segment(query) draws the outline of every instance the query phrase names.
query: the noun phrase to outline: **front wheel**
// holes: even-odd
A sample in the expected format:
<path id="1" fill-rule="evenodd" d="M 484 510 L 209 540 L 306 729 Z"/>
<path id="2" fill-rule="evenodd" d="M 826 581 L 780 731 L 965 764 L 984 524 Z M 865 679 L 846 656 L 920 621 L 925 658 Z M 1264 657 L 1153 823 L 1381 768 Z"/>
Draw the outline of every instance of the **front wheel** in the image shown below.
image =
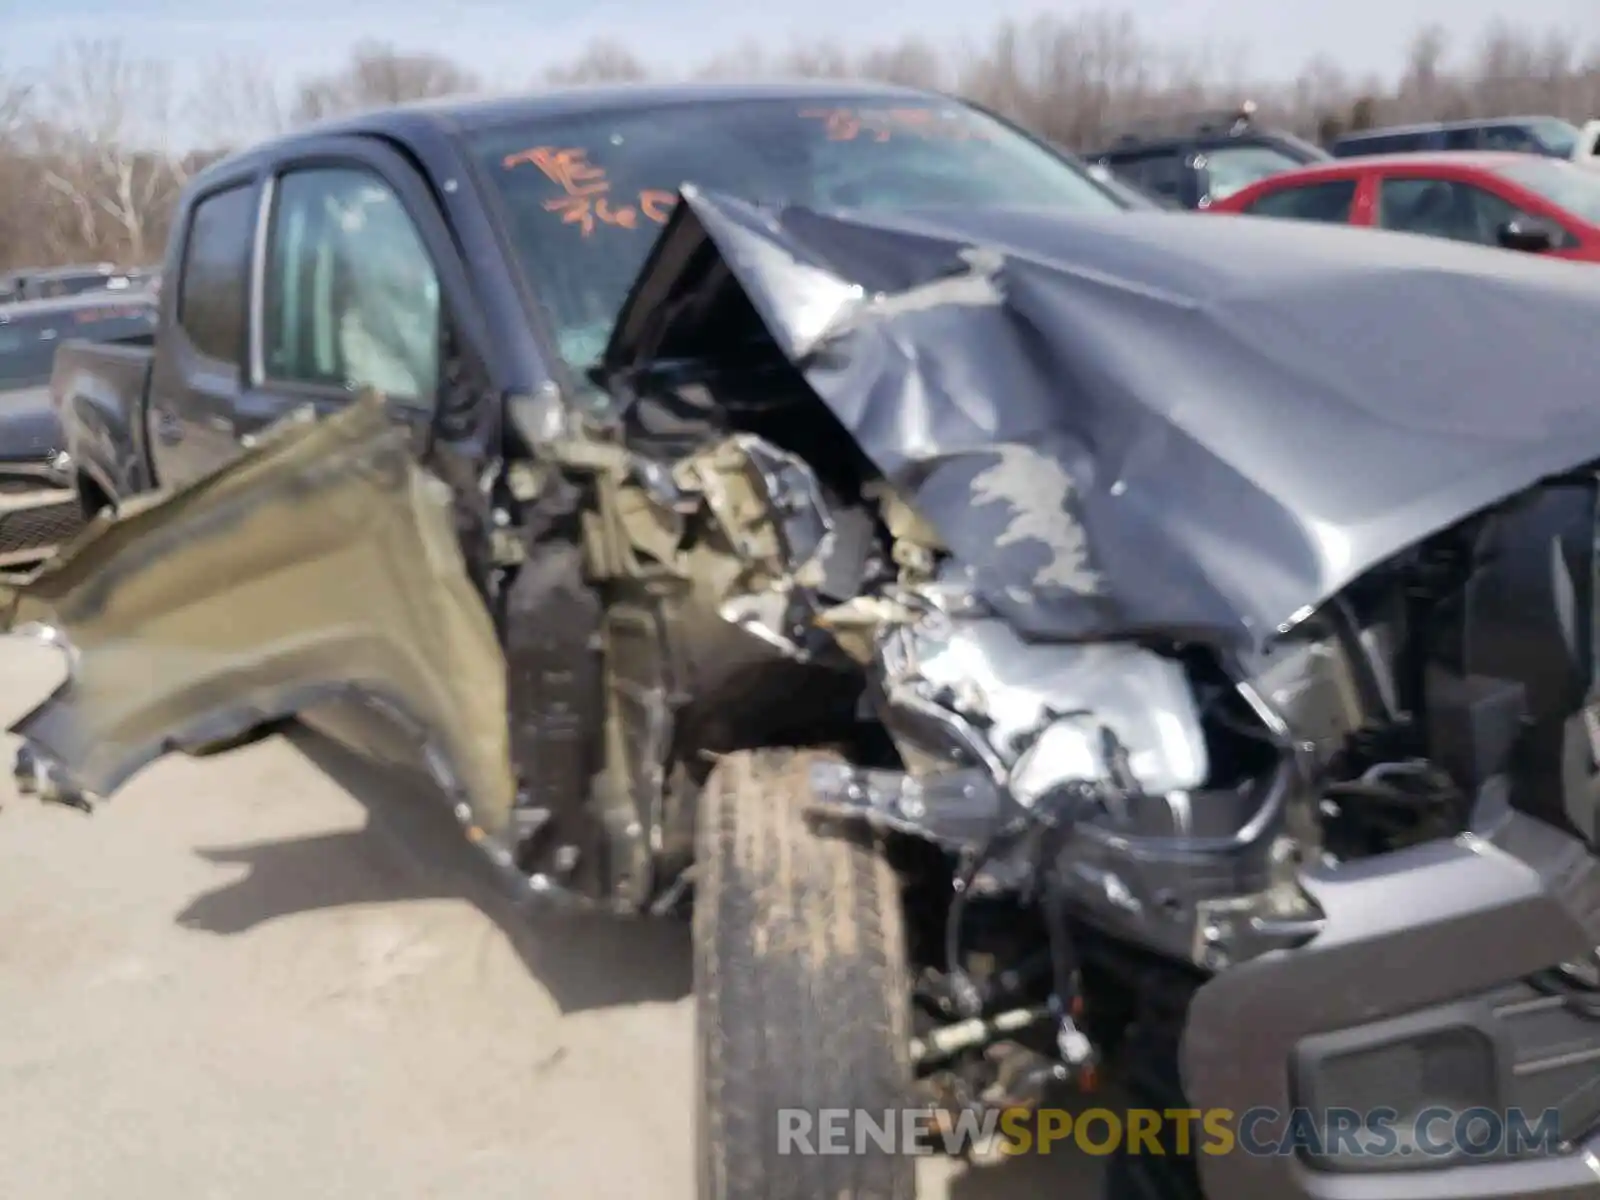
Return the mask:
<path id="1" fill-rule="evenodd" d="M 704 789 L 699 816 L 693 934 L 697 1021 L 699 1193 L 702 1200 L 913 1200 L 913 1161 L 905 1147 L 881 1149 L 864 1122 L 898 1135 L 911 1089 L 908 982 L 902 901 L 896 875 L 870 836 L 819 836 L 804 821 L 812 751 L 758 751 L 728 755 L 718 763 Z"/>

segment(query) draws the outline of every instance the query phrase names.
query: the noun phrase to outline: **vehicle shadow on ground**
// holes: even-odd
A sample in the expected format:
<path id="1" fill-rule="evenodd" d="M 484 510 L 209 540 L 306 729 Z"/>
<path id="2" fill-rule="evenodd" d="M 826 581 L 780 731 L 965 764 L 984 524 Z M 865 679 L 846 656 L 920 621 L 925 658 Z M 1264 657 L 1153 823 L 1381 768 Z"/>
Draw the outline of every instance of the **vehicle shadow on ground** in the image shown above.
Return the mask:
<path id="1" fill-rule="evenodd" d="M 183 927 L 221 935 L 237 935 L 269 921 L 301 913 L 355 905 L 444 898 L 466 899 L 498 925 L 531 973 L 567 1013 L 645 1002 L 677 1000 L 693 990 L 687 923 L 531 910 L 513 903 L 486 862 L 468 845 L 441 797 L 413 779 L 376 766 L 309 730 L 293 729 L 285 740 L 367 810 L 367 822 L 361 829 L 197 850 L 207 862 L 248 867 L 243 877 L 196 897 L 176 918 Z M 942 1167 L 933 1194 L 945 1200 L 1014 1200 L 1043 1195 L 1082 1200 L 1098 1197 L 1104 1160 L 1063 1149 L 1047 1156 L 1027 1155 L 984 1167 Z M 1074 1108 L 1096 1104 L 1087 1097 Z"/>
<path id="2" fill-rule="evenodd" d="M 209 862 L 250 868 L 240 879 L 195 898 L 176 918 L 183 927 L 223 935 L 238 934 L 278 917 L 349 905 L 441 898 L 462 898 L 473 904 L 501 929 L 532 975 L 544 985 L 564 1013 L 682 998 L 693 989 L 687 922 L 668 919 L 633 919 L 517 906 L 484 858 L 467 843 L 442 797 L 421 782 L 372 763 L 309 730 L 295 728 L 285 740 L 367 810 L 367 824 L 359 830 L 196 851 Z"/>

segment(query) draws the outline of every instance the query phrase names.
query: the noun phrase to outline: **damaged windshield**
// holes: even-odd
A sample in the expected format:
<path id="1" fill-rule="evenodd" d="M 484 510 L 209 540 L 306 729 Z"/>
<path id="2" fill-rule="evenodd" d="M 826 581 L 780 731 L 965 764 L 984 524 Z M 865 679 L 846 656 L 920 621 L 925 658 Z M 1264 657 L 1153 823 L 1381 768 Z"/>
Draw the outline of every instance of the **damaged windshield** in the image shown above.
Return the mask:
<path id="1" fill-rule="evenodd" d="M 549 312 L 563 358 L 578 373 L 599 359 L 629 289 L 685 182 L 761 204 L 796 204 L 818 209 L 1044 208 L 1105 213 L 1127 207 L 1072 164 L 993 118 L 953 101 L 934 98 L 816 98 L 696 103 L 617 112 L 569 114 L 487 131 L 473 137 L 472 150 L 502 205 L 517 255 Z"/>

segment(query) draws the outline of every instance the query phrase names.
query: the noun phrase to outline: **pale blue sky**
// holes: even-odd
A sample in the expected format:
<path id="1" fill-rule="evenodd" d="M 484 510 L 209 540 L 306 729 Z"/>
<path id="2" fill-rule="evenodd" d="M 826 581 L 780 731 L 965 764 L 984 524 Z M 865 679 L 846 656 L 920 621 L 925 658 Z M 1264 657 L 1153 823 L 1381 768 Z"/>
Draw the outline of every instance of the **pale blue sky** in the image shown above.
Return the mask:
<path id="1" fill-rule="evenodd" d="M 913 31 L 938 43 L 981 34 L 1001 15 L 1026 17 L 1046 12 L 1065 15 L 1110 7 L 1133 15 L 1147 33 L 1177 43 L 1206 39 L 1247 48 L 1249 73 L 1258 78 L 1292 78 L 1311 55 L 1326 51 L 1354 71 L 1394 72 L 1409 34 L 1428 21 L 1445 22 L 1468 44 L 1498 15 L 1537 29 L 1565 28 L 1585 42 L 1600 36 L 1600 5 L 1588 0 L 1399 0 L 1126 0 L 1108 4 L 1036 0 L 890 0 L 806 0 L 793 4 L 724 0 L 474 0 L 426 3 L 422 0 L 52 0 L 0 0 L 0 65 L 14 69 L 46 66 L 60 46 L 80 37 L 118 37 L 137 53 L 191 60 L 241 52 L 268 56 L 283 79 L 336 64 L 355 40 L 380 37 L 407 49 L 432 49 L 460 59 L 496 79 L 530 78 L 599 35 L 622 39 L 648 61 L 690 63 L 753 39 L 776 45 L 795 36 L 829 36 L 858 46 L 890 41 Z"/>

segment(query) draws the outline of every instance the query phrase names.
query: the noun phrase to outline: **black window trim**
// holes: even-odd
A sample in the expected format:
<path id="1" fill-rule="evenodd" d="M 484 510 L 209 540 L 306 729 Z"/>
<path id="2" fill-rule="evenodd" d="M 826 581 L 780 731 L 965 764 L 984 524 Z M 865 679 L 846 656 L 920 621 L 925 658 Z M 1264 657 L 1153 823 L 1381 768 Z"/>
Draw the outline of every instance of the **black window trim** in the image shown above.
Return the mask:
<path id="1" fill-rule="evenodd" d="M 450 310 L 443 271 L 421 225 L 401 189 L 376 164 L 341 148 L 301 151 L 270 164 L 263 192 L 264 204 L 258 216 L 252 266 L 249 378 L 246 385 L 253 390 L 269 389 L 275 394 L 332 402 L 353 400 L 356 394 L 346 386 L 268 377 L 265 365 L 265 324 L 266 274 L 279 193 L 279 181 L 286 176 L 312 171 L 342 170 L 362 173 L 377 180 L 395 197 L 411 224 L 438 280 L 442 320 Z M 439 397 L 435 395 L 425 406 L 437 410 Z M 412 400 L 409 407 L 420 407 L 422 402 Z M 410 398 L 396 398 L 398 403 Z"/>

